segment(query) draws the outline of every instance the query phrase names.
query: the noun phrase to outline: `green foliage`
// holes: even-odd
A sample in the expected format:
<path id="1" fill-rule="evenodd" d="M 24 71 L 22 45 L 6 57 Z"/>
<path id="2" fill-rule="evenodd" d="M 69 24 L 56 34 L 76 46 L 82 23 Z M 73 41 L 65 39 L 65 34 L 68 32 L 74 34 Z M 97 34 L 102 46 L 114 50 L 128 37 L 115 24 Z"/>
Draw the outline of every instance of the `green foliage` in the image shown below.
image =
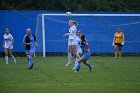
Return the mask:
<path id="1" fill-rule="evenodd" d="M 0 0 L 0 9 L 3 10 L 39 10 L 56 11 L 106 11 L 123 12 L 139 12 L 140 10 L 140 0 Z"/>

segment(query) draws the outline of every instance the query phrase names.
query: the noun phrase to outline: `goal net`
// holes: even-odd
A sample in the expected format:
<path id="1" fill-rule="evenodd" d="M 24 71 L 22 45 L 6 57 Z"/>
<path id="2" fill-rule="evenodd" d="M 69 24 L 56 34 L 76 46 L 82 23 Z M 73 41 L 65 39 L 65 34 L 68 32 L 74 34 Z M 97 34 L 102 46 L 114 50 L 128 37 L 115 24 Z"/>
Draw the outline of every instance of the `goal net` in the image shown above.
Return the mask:
<path id="1" fill-rule="evenodd" d="M 86 38 L 89 44 L 89 47 L 92 54 L 97 55 L 107 55 L 112 56 L 114 51 L 114 49 L 112 45 L 112 43 L 116 27 L 120 27 L 121 31 L 124 33 L 125 37 L 125 44 L 123 48 L 123 52 L 128 55 L 135 55 L 140 53 L 140 14 L 74 14 L 74 12 L 70 18 L 67 18 L 65 14 L 65 13 L 63 14 L 42 14 L 38 15 L 37 19 L 36 34 L 39 43 L 35 53 L 44 57 L 47 55 L 63 55 L 67 53 L 68 37 L 64 37 L 62 36 L 66 33 L 68 33 L 69 26 L 68 25 L 68 21 L 72 19 L 73 20 L 77 21 L 78 23 L 77 29 L 81 31 L 82 33 L 86 35 Z"/>

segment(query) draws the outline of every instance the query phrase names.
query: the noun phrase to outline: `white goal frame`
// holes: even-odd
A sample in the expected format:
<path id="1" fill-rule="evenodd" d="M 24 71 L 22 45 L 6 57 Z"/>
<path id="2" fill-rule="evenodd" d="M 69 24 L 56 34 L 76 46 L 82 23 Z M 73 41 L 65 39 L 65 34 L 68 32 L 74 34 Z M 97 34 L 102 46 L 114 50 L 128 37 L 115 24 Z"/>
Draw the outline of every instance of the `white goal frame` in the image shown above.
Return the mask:
<path id="1" fill-rule="evenodd" d="M 65 13 L 61 14 L 45 13 L 47 14 L 40 14 L 42 18 L 42 24 L 41 22 L 42 26 L 42 36 L 43 50 L 43 57 L 46 57 L 46 53 L 45 50 L 46 52 L 45 45 L 46 47 L 45 40 L 45 28 L 44 17 L 47 16 L 66 16 L 66 14 Z M 80 14 L 72 13 L 71 17 L 72 16 L 108 16 L 106 17 L 111 16 L 136 16 L 140 17 L 140 14 L 130 14 L 132 13 L 128 14 Z M 38 19 L 37 20 L 38 22 Z"/>

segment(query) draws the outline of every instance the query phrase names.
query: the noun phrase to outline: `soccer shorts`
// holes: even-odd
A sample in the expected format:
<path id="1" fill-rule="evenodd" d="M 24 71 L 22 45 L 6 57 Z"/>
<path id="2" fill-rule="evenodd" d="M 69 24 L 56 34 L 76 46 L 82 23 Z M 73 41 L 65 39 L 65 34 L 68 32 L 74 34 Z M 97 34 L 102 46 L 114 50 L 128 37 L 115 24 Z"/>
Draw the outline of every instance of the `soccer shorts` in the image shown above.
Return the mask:
<path id="1" fill-rule="evenodd" d="M 115 43 L 115 45 L 122 46 L 121 43 Z"/>
<path id="2" fill-rule="evenodd" d="M 78 45 L 77 39 L 69 39 L 68 42 L 69 47 L 70 46 L 74 45 Z"/>
<path id="3" fill-rule="evenodd" d="M 78 54 L 82 54 L 82 49 L 81 48 L 77 48 L 77 52 Z"/>
<path id="4" fill-rule="evenodd" d="M 3 47 L 5 48 L 9 49 L 7 48 L 12 49 L 13 49 L 13 44 L 10 48 L 6 46 Z"/>
<path id="5" fill-rule="evenodd" d="M 30 47 L 30 48 L 29 52 L 34 53 L 35 51 L 35 47 Z"/>
<path id="6" fill-rule="evenodd" d="M 90 56 L 90 52 L 88 50 L 87 52 L 83 54 L 82 59 L 86 61 L 87 61 Z"/>

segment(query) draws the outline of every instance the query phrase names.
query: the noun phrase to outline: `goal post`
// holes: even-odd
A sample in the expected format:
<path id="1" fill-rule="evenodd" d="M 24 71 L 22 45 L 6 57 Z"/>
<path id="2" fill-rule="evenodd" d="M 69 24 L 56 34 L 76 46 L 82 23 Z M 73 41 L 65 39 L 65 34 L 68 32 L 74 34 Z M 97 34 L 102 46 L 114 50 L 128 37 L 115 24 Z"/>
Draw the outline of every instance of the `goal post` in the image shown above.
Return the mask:
<path id="1" fill-rule="evenodd" d="M 44 15 L 42 15 L 42 35 L 43 47 L 43 57 L 46 57 L 45 46 L 45 28 L 44 19 Z"/>
<path id="2" fill-rule="evenodd" d="M 48 17 L 49 20 L 49 16 L 50 17 L 54 17 L 52 16 L 57 17 L 63 17 L 66 18 L 66 14 L 64 13 L 56 14 L 58 13 L 44 13 L 46 14 L 41 14 L 37 16 L 37 27 L 36 32 L 37 38 L 40 37 L 38 38 L 42 38 L 42 40 L 40 39 L 42 41 L 38 41 L 43 43 L 40 44 L 40 48 L 42 51 L 43 58 L 44 57 L 46 57 L 46 51 L 47 53 L 46 48 L 46 41 L 47 37 L 46 39 L 47 32 L 46 34 L 47 24 L 44 22 L 46 22 L 45 19 L 45 17 Z M 81 20 L 79 19 L 80 21 L 82 20 L 87 20 L 85 19 L 88 18 L 89 21 L 91 16 L 91 18 L 94 17 L 100 17 L 101 21 L 103 17 L 115 17 L 113 18 L 118 17 L 133 17 L 137 19 L 138 18 L 139 20 L 135 20 L 135 22 L 125 23 L 122 22 L 124 26 L 126 23 L 126 25 L 128 24 L 132 25 L 130 24 L 136 24 L 134 23 L 139 24 L 140 24 L 140 18 L 140 14 L 103 14 L 105 13 L 101 14 L 88 14 L 84 13 L 86 14 L 76 13 L 72 13 L 71 16 L 71 18 L 67 18 L 67 20 L 73 19 L 77 21 L 76 19 L 75 18 L 77 17 L 85 17 L 87 18 L 83 18 L 83 19 L 81 18 Z M 56 21 L 60 22 L 59 21 L 66 23 L 69 22 L 67 21 L 64 22 L 63 20 L 61 20 L 62 18 L 59 20 L 59 18 L 57 19 L 50 18 L 52 21 Z M 108 26 L 112 26 L 116 27 L 114 26 L 120 26 L 118 25 L 111 24 Z M 82 23 L 78 22 L 78 24 L 84 25 Z M 54 23 L 54 29 L 56 24 L 57 26 L 57 23 Z M 109 20 L 107 21 L 111 21 L 113 20 Z M 67 30 L 68 33 L 68 29 L 64 29 Z M 37 52 L 41 52 L 41 51 L 37 51 Z M 59 30 L 58 27 L 57 30 Z M 42 34 L 37 34 L 40 33 Z M 63 37 L 63 32 L 62 35 Z M 73 17 L 74 17 L 75 17 L 74 19 Z M 66 25 L 68 24 L 64 24 Z M 39 26 L 40 25 L 42 26 Z M 41 48 L 42 47 L 42 50 Z"/>

